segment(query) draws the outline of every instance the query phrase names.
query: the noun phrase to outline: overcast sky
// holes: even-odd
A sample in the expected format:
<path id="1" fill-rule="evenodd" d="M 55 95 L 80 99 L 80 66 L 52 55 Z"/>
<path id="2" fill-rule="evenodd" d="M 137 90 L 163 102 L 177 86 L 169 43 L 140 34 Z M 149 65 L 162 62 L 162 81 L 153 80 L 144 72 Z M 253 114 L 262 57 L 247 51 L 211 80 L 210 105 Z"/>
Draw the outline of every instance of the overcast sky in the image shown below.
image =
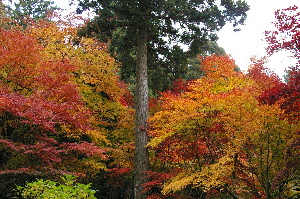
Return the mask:
<path id="1" fill-rule="evenodd" d="M 233 32 L 232 25 L 228 24 L 219 32 L 219 46 L 223 47 L 227 53 L 231 55 L 235 60 L 237 65 L 243 70 L 247 70 L 247 69 L 250 64 L 250 57 L 255 56 L 261 57 L 265 55 L 265 51 L 266 43 L 262 40 L 264 40 L 264 31 L 271 30 L 273 26 L 271 21 L 274 21 L 274 12 L 278 9 L 286 8 L 290 6 L 296 5 L 300 8 L 300 0 L 245 0 L 250 6 L 250 11 L 248 12 L 248 16 L 244 26 L 241 27 L 241 31 L 237 32 Z M 282 76 L 284 73 L 284 69 L 290 65 L 294 65 L 295 61 L 288 57 L 287 53 L 280 53 L 275 55 L 274 54 L 270 63 L 268 63 L 268 67 L 275 71 L 278 75 Z M 58 5 L 63 8 L 69 8 L 68 4 L 69 0 L 54 0 Z M 76 5 L 72 7 L 75 9 Z"/>
<path id="2" fill-rule="evenodd" d="M 245 0 L 250 6 L 250 11 L 248 12 L 248 16 L 244 26 L 241 27 L 241 31 L 237 32 L 232 32 L 232 26 L 228 24 L 220 31 L 219 36 L 219 45 L 224 48 L 227 53 L 232 55 L 235 60 L 237 65 L 243 70 L 246 70 L 249 65 L 250 61 L 250 57 L 255 55 L 259 57 L 265 55 L 266 42 L 264 42 L 264 31 L 270 30 L 274 27 L 272 23 L 274 21 L 275 11 L 278 9 L 286 8 L 291 6 L 296 5 L 300 8 L 300 0 Z M 284 69 L 290 65 L 294 65 L 295 62 L 296 61 L 288 57 L 288 53 L 279 53 L 272 56 L 272 60 L 266 65 L 276 72 L 281 77 L 284 73 Z"/>

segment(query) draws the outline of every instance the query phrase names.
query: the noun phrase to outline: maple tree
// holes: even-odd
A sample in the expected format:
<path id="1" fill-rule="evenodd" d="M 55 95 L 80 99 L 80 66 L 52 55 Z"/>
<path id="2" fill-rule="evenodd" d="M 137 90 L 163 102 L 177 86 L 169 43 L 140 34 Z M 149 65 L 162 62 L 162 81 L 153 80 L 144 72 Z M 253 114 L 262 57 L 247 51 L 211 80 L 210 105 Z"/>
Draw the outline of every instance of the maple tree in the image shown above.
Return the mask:
<path id="1" fill-rule="evenodd" d="M 12 190 L 15 185 L 25 185 L 25 181 L 34 181 L 36 177 L 56 180 L 63 174 L 71 174 L 86 177 L 77 179 L 93 184 L 86 186 L 98 191 L 94 197 L 119 198 L 134 198 L 133 180 L 134 176 L 134 109 L 133 96 L 128 89 L 126 84 L 120 80 L 119 64 L 109 54 L 107 45 L 92 38 L 85 38 L 77 35 L 78 27 L 72 24 L 77 20 L 55 22 L 43 21 L 29 23 L 24 27 L 1 25 L 0 34 L 0 191 L 0 198 L 12 198 L 16 196 Z M 148 104 L 150 109 L 149 129 L 141 129 L 149 134 L 151 139 L 149 144 L 151 170 L 143 174 L 150 180 L 143 184 L 143 190 L 138 197 L 159 198 L 294 198 L 299 196 L 299 132 L 300 127 L 299 102 L 299 64 L 291 69 L 286 84 L 264 66 L 266 58 L 254 60 L 246 74 L 236 70 L 237 67 L 229 55 L 212 55 L 198 58 L 201 75 L 199 79 L 186 81 L 182 79 L 176 80 L 168 91 L 161 93 L 161 99 L 151 99 Z M 266 38 L 270 45 L 267 49 L 270 57 L 275 52 L 286 49 L 291 50 L 299 61 L 299 9 L 295 6 L 276 12 L 276 27 L 280 30 L 266 32 Z M 180 62 L 180 49 L 169 54 L 176 61 Z"/>
<path id="2" fill-rule="evenodd" d="M 295 124 L 299 123 L 299 107 L 300 103 L 299 90 L 299 84 L 300 70 L 299 72 L 300 50 L 299 42 L 300 36 L 299 20 L 300 14 L 298 6 L 292 6 L 288 8 L 275 11 L 275 31 L 266 31 L 266 40 L 268 43 L 267 52 L 269 57 L 270 56 L 277 52 L 286 50 L 292 52 L 294 57 L 299 62 L 288 70 L 287 82 L 283 84 L 276 84 L 272 87 L 261 94 L 260 99 L 261 103 L 266 104 L 273 104 L 278 103 L 284 112 L 283 117 L 288 119 L 291 124 Z M 289 187 L 298 186 L 300 173 L 296 170 L 299 166 L 299 150 L 300 146 L 299 139 L 299 128 L 298 131 L 298 136 L 294 138 L 285 149 L 287 151 L 285 155 L 285 167 L 281 169 L 281 170 L 276 177 L 278 179 L 285 180 Z M 290 195 L 299 196 L 299 192 L 289 191 Z M 292 174 L 295 179 L 288 179 Z"/>
<path id="3" fill-rule="evenodd" d="M 128 104 L 130 100 L 123 99 L 126 93 L 126 86 L 119 82 L 117 71 L 117 65 L 105 50 L 105 45 L 90 39 L 76 37 L 76 28 L 71 26 L 58 26 L 53 22 L 42 21 L 38 23 L 32 24 L 23 30 L 18 28 L 0 29 L 1 60 L 0 81 L 1 98 L 0 105 L 1 125 L 0 138 L 1 156 L 1 176 L 26 174 L 48 176 L 66 173 L 83 174 L 92 176 L 111 165 L 111 167 L 130 167 L 131 154 L 121 147 L 131 141 L 132 132 L 133 111 Z M 109 162 L 107 153 L 112 155 Z M 124 155 L 128 155 L 128 159 L 124 159 Z"/>
<path id="4" fill-rule="evenodd" d="M 268 43 L 267 52 L 270 57 L 276 52 L 280 51 L 287 50 L 293 53 L 294 58 L 298 59 L 298 64 L 292 67 L 288 72 L 288 77 L 287 84 L 279 87 L 275 85 L 270 91 L 266 91 L 262 96 L 261 99 L 267 103 L 273 103 L 281 98 L 285 99 L 281 107 L 291 116 L 291 120 L 296 119 L 298 122 L 299 114 L 299 91 L 298 87 L 299 83 L 299 72 L 300 48 L 299 44 L 300 36 L 300 32 L 299 24 L 300 14 L 299 10 L 297 6 L 294 6 L 284 9 L 277 10 L 275 14 L 275 22 L 274 22 L 276 30 L 272 31 L 266 31 L 266 40 Z"/>
<path id="5" fill-rule="evenodd" d="M 299 25 L 300 13 L 298 8 L 296 5 L 285 9 L 280 9 L 275 12 L 275 22 L 273 23 L 275 26 L 275 30 L 271 31 L 266 31 L 265 33 L 266 41 L 268 42 L 267 53 L 270 55 L 274 54 L 274 53 L 279 51 L 286 50 L 290 51 L 295 55 L 293 56 L 299 60 L 300 58 L 300 48 L 299 39 L 300 41 Z"/>
<path id="6" fill-rule="evenodd" d="M 279 104 L 267 105 L 260 104 L 258 98 L 263 89 L 254 79 L 234 70 L 236 66 L 233 60 L 226 56 L 214 56 L 203 58 L 202 63 L 203 69 L 206 73 L 205 77 L 189 82 L 188 91 L 183 91 L 179 95 L 168 92 L 163 94 L 163 110 L 157 113 L 150 119 L 151 127 L 150 135 L 152 136 L 149 146 L 156 150 L 156 159 L 172 167 L 180 170 L 175 177 L 160 182 L 163 194 L 179 193 L 190 187 L 201 190 L 196 197 L 216 197 L 216 193 L 220 195 L 227 194 L 234 198 L 244 197 L 265 198 L 270 198 L 280 194 L 270 187 L 278 183 L 284 186 L 284 182 L 273 180 L 284 166 L 284 149 L 297 135 L 298 124 L 291 124 L 286 120 L 281 118 L 282 113 Z"/>
<path id="7" fill-rule="evenodd" d="M 94 130 L 88 132 L 94 141 L 103 144 L 103 146 L 112 145 L 115 147 L 125 145 L 132 141 L 133 116 L 134 112 L 132 108 L 132 97 L 125 83 L 119 81 L 118 72 L 118 65 L 112 57 L 106 52 L 107 46 L 90 38 L 81 38 L 76 35 L 76 27 L 71 28 L 70 24 L 62 33 L 58 34 L 60 28 L 52 23 L 47 23 L 43 28 L 39 26 L 30 32 L 40 39 L 45 46 L 45 55 L 53 59 L 66 59 L 78 67 L 74 72 L 75 77 L 74 80 L 79 87 L 80 92 L 87 107 L 93 111 L 90 117 Z M 71 48 L 63 43 L 67 34 L 69 37 L 69 42 L 73 45 L 81 47 L 79 48 Z M 119 156 L 122 159 L 125 163 L 124 157 Z"/>

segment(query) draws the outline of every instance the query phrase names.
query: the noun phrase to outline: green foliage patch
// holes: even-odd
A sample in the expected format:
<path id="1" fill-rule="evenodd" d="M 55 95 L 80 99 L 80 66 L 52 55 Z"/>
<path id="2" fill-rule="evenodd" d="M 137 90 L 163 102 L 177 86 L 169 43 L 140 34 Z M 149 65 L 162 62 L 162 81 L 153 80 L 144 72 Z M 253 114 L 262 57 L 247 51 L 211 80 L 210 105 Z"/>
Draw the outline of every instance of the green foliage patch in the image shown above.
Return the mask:
<path id="1" fill-rule="evenodd" d="M 21 193 L 22 196 L 27 199 L 35 198 L 38 199 L 63 199 L 61 198 L 68 199 L 96 199 L 94 195 L 96 191 L 90 189 L 91 184 L 86 184 L 76 183 L 76 177 L 75 177 L 71 175 L 66 175 L 63 177 L 61 177 L 63 183 L 60 183 L 49 180 L 38 179 L 35 181 L 31 183 L 27 183 L 24 187 L 18 186 L 17 189 L 22 192 Z"/>

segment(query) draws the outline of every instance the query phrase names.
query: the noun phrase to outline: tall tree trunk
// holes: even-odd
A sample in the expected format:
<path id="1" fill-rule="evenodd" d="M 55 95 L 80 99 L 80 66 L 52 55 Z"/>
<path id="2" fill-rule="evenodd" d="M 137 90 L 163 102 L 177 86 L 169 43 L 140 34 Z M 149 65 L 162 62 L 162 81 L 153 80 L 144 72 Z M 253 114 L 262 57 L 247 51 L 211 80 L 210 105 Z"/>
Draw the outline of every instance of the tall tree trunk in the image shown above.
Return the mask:
<path id="1" fill-rule="evenodd" d="M 147 182 L 146 173 L 149 169 L 149 158 L 148 151 L 146 147 L 148 141 L 147 130 L 148 108 L 148 86 L 147 63 L 147 28 L 139 28 L 137 36 L 137 56 L 136 75 L 137 79 L 136 88 L 136 118 L 135 141 L 135 156 L 134 161 L 135 165 L 134 174 L 134 191 L 135 199 L 146 199 L 146 193 L 141 193 L 143 189 L 143 183 Z"/>

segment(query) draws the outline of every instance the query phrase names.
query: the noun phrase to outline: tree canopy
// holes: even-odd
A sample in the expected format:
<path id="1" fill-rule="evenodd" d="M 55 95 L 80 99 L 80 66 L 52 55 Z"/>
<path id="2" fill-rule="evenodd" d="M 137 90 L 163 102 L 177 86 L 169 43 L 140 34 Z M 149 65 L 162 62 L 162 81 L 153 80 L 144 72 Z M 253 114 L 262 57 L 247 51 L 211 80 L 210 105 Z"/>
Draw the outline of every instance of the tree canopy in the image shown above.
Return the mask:
<path id="1" fill-rule="evenodd" d="M 28 20 L 30 20 L 50 19 L 50 15 L 54 13 L 52 12 L 58 11 L 61 9 L 55 5 L 54 1 L 50 0 L 45 0 L 47 1 L 41 0 L 11 0 L 6 6 L 8 12 L 7 12 L 10 18 L 14 20 L 19 24 L 24 26 L 25 25 L 26 25 Z"/>
<path id="2" fill-rule="evenodd" d="M 231 22 L 235 28 L 244 22 L 249 6 L 243 1 L 239 1 L 235 2 L 230 0 L 214 1 L 185 1 L 181 0 L 163 1 L 124 1 L 80 1 L 78 12 L 87 9 L 92 9 L 97 15 L 85 28 L 80 31 L 80 34 L 94 36 L 103 41 L 107 41 L 111 44 L 110 48 L 112 55 L 116 57 L 122 64 L 121 73 L 121 78 L 128 82 L 132 83 L 135 76 L 136 51 L 135 46 L 138 41 L 136 36 L 138 27 L 145 27 L 148 35 L 148 62 L 149 80 L 150 88 L 156 91 L 161 91 L 171 86 L 174 80 L 184 76 L 187 70 L 187 59 L 189 55 L 193 57 L 206 49 L 209 41 L 217 41 L 217 31 L 221 29 L 227 22 Z M 180 43 L 187 45 L 191 44 L 188 53 L 184 52 L 180 46 Z"/>
<path id="3" fill-rule="evenodd" d="M 280 109 L 280 102 L 269 105 L 261 104 L 259 100 L 260 93 L 269 88 L 267 84 L 256 83 L 263 77 L 269 77 L 265 81 L 276 82 L 280 80 L 275 76 L 269 76 L 258 68 L 252 71 L 260 71 L 260 73 L 249 73 L 249 76 L 234 70 L 235 66 L 234 61 L 226 56 L 218 56 L 214 55 L 203 59 L 203 65 L 206 76 L 190 82 L 181 93 L 165 92 L 161 100 L 163 101 L 162 110 L 156 113 L 150 120 L 151 125 L 150 129 L 151 140 L 149 144 L 156 152 L 156 160 L 161 166 L 169 169 L 170 174 L 168 178 L 154 178 L 153 185 L 161 185 L 163 195 L 181 194 L 184 190 L 194 189 L 195 198 L 214 198 L 218 197 L 225 198 L 230 196 L 234 198 L 277 198 L 283 196 L 283 192 L 288 190 L 286 183 L 294 180 L 294 175 L 298 173 L 296 169 L 297 159 L 294 151 L 288 152 L 284 150 L 298 137 L 299 123 L 291 123 L 286 119 L 281 118 L 286 114 Z M 284 178 L 279 178 L 289 162 L 291 173 L 285 173 Z M 160 180 L 165 183 L 156 183 L 155 180 Z M 290 156 L 287 163 L 286 155 Z M 178 171 L 174 174 L 175 168 Z"/>
<path id="4" fill-rule="evenodd" d="M 10 17 L 7 7 L 0 2 L 0 191 L 0 198 L 6 199 L 26 197 L 80 197 L 117 199 L 218 198 L 299 198 L 300 104 L 300 76 L 299 63 L 289 69 L 289 74 L 285 83 L 273 72 L 264 66 L 266 58 L 281 50 L 289 50 L 299 62 L 299 7 L 293 6 L 275 12 L 275 30 L 266 31 L 267 55 L 260 59 L 252 59 L 247 72 L 241 72 L 233 59 L 216 42 L 217 31 L 228 21 L 235 25 L 242 24 L 248 7 L 245 2 L 229 0 L 173 0 L 169 1 L 151 0 L 139 1 L 81 0 L 79 9 L 95 9 L 96 17 L 82 26 L 77 27 L 79 18 L 55 21 L 50 18 L 42 19 L 31 14 L 18 23 Z M 49 2 L 33 1 L 16 1 L 22 9 L 32 4 L 33 12 L 41 16 L 47 8 L 34 9 L 36 4 Z M 165 90 L 154 96 L 155 88 Z M 189 49 L 183 49 L 181 43 L 189 45 Z M 126 84 L 123 80 L 134 83 Z"/>
<path id="5" fill-rule="evenodd" d="M 125 155 L 131 156 L 119 147 L 130 142 L 132 135 L 133 110 L 127 105 L 127 101 L 124 97 L 126 93 L 126 86 L 119 79 L 117 72 L 117 65 L 115 61 L 105 50 L 105 45 L 90 39 L 77 37 L 76 28 L 64 23 L 64 29 L 53 22 L 41 21 L 29 24 L 26 28 L 14 27 L 0 28 L 0 44 L 1 48 L 0 75 L 0 153 L 1 161 L 0 166 L 1 194 L 13 189 L 13 182 L 18 183 L 17 175 L 24 175 L 28 180 L 32 176 L 55 176 L 61 174 L 72 173 L 78 175 L 93 176 L 100 171 L 107 169 L 109 165 L 113 167 L 124 166 L 131 167 L 130 159 L 124 159 Z M 111 153 L 109 162 L 107 153 Z M 8 175 L 10 180 L 4 181 Z M 6 191 L 5 186 L 10 186 Z M 118 154 L 122 153 L 122 159 Z"/>

